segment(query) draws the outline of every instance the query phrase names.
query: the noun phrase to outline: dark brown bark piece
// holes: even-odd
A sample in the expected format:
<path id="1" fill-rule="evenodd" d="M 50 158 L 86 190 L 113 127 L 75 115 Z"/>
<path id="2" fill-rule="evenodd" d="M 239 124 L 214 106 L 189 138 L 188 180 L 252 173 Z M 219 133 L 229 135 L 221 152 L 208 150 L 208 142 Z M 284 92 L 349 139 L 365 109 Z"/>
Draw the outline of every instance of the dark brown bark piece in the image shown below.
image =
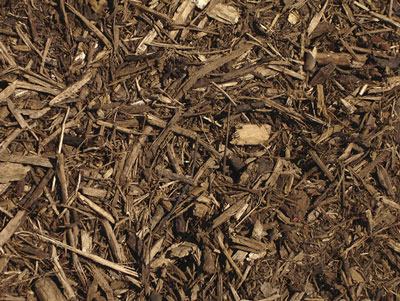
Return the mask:
<path id="1" fill-rule="evenodd" d="M 329 64 L 319 69 L 315 76 L 313 78 L 310 83 L 311 86 L 314 86 L 318 84 L 323 84 L 331 75 L 335 69 L 337 67 L 333 64 Z"/>

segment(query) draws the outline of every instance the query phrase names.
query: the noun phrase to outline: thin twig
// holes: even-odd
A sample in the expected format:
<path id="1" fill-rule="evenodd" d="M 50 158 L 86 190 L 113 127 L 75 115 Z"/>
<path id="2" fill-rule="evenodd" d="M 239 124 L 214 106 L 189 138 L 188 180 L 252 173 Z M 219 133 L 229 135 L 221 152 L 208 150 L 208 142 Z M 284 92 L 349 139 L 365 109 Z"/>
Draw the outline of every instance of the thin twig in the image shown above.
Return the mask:
<path id="1" fill-rule="evenodd" d="M 229 139 L 230 131 L 230 124 L 231 108 L 231 104 L 229 104 L 228 112 L 227 125 L 225 141 L 225 145 L 223 159 L 223 171 L 222 171 L 225 176 L 226 169 L 226 165 L 227 151 Z"/>
<path id="2" fill-rule="evenodd" d="M 180 194 L 173 207 L 160 221 L 154 230 L 154 234 L 155 233 L 166 224 L 171 217 L 175 213 L 178 208 L 184 201 L 184 197 L 186 194 L 190 186 L 190 184 L 186 184 L 183 188 Z M 191 175 L 192 179 L 194 177 L 196 164 L 198 150 L 199 142 L 198 144 L 198 139 L 196 139 L 195 147 L 192 164 L 191 169 Z"/>

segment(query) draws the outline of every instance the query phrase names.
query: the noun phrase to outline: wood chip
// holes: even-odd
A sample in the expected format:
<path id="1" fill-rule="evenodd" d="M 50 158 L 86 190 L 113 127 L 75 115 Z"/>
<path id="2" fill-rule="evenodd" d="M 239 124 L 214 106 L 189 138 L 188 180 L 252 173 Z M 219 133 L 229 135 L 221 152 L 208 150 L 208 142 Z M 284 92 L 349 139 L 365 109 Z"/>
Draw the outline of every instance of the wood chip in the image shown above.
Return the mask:
<path id="1" fill-rule="evenodd" d="M 233 139 L 229 142 L 235 145 L 256 145 L 264 143 L 269 140 L 271 130 L 271 126 L 267 124 L 258 125 L 254 124 L 239 124 L 237 127 L 236 132 L 232 135 Z"/>
<path id="2" fill-rule="evenodd" d="M 220 22 L 228 24 L 236 24 L 239 20 L 240 15 L 236 8 L 232 6 L 221 3 L 217 3 L 219 4 L 214 5 L 211 9 L 207 11 L 207 15 L 211 18 L 215 19 Z"/>
<path id="3" fill-rule="evenodd" d="M 31 169 L 29 166 L 25 166 L 21 164 L 11 163 L 7 162 L 4 162 L 0 163 L 0 183 L 5 183 L 13 181 L 18 181 L 24 179 L 27 174 Z"/>
<path id="4" fill-rule="evenodd" d="M 397 265 L 400 261 L 399 232 L 400 143 L 399 56 L 398 42 L 400 6 L 398 1 L 309 1 L 305 0 L 259 1 L 185 0 L 163 1 L 116 0 L 44 1 L 13 0 L 0 3 L 0 208 L 0 300 L 155 300 L 365 300 L 370 299 L 395 300 L 400 293 Z"/>

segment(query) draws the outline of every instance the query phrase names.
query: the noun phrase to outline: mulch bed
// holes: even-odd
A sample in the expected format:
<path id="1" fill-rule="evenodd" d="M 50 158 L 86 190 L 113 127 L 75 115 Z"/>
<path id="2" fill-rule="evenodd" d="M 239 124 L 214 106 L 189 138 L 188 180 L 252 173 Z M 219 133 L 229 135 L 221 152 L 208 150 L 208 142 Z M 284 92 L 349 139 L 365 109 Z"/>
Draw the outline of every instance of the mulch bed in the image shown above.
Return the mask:
<path id="1" fill-rule="evenodd" d="M 261 1 L 177 0 L 173 1 L 91 0 L 7 0 L 0 3 L 0 300 L 367 300 L 397 300 L 400 296 L 400 148 L 399 56 L 400 4 L 396 1 Z"/>

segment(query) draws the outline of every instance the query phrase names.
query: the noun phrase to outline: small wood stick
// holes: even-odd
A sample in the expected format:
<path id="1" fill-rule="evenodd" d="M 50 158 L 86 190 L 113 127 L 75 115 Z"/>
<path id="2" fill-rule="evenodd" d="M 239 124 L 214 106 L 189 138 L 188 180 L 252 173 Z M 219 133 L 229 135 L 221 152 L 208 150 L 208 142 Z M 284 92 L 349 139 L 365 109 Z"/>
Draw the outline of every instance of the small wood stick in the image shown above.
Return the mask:
<path id="1" fill-rule="evenodd" d="M 225 145 L 223 159 L 223 168 L 222 172 L 224 176 L 225 175 L 226 169 L 226 165 L 227 153 L 229 140 L 230 128 L 230 124 L 231 108 L 231 104 L 229 104 L 228 114 L 227 123 L 226 134 L 225 141 Z"/>
<path id="2" fill-rule="evenodd" d="M 68 43 L 69 41 L 70 43 L 70 36 L 72 36 L 72 33 L 71 28 L 69 22 L 68 16 L 66 12 L 65 5 L 65 0 L 60 0 L 60 7 L 64 20 L 64 21 L 70 35 L 66 34 L 68 41 L 69 39 Z"/>
<path id="3" fill-rule="evenodd" d="M 393 0 L 390 0 L 389 5 L 388 17 L 391 18 L 392 18 L 393 6 Z"/>
<path id="4" fill-rule="evenodd" d="M 34 188 L 21 200 L 21 204 L 25 209 L 20 210 L 10 222 L 4 227 L 0 233 L 0 248 L 5 244 L 18 229 L 25 220 L 27 212 L 37 199 L 39 199 L 43 192 L 45 187 L 51 178 L 53 174 L 53 170 L 50 168 L 40 183 Z"/>
<path id="5" fill-rule="evenodd" d="M 100 269 L 95 266 L 91 264 L 90 265 L 90 269 L 92 273 L 91 273 L 95 281 L 97 281 L 97 282 L 100 287 L 104 292 L 106 295 L 106 300 L 117 300 L 114 298 L 113 291 L 113 290 L 110 284 L 107 279 L 106 275 Z"/>
<path id="6" fill-rule="evenodd" d="M 325 174 L 331 182 L 333 182 L 335 178 L 333 174 L 331 172 L 323 162 L 315 151 L 311 151 L 309 152 L 313 159 Z"/>
<path id="7" fill-rule="evenodd" d="M 232 266 L 238 276 L 239 280 L 243 278 L 243 274 L 241 272 L 239 268 L 232 258 L 230 254 L 223 241 L 223 236 L 222 232 L 218 229 L 217 230 L 216 237 L 219 245 L 221 249 L 226 257 L 228 261 Z"/>
<path id="8" fill-rule="evenodd" d="M 37 42 L 38 38 L 37 30 L 35 25 L 35 21 L 33 16 L 31 4 L 28 2 L 27 8 L 29 23 L 31 29 L 32 37 L 34 42 Z"/>
<path id="9" fill-rule="evenodd" d="M 214 220 L 211 227 L 211 230 L 214 229 L 219 226 L 225 222 L 232 216 L 236 214 L 243 206 L 245 202 L 245 199 L 243 198 L 237 202 L 233 205 L 231 206 L 222 213 L 216 218 Z"/>
<path id="10" fill-rule="evenodd" d="M 24 129 L 18 128 L 14 130 L 13 131 L 6 139 L 4 139 L 0 144 L 0 153 L 3 153 L 11 143 L 13 141 L 24 131 Z"/>
<path id="11" fill-rule="evenodd" d="M 5 89 L 0 92 L 0 103 L 1 103 L 8 100 L 9 97 L 13 94 L 14 94 L 15 90 L 16 89 L 18 84 L 19 84 L 17 80 L 15 80 L 15 81 L 8 85 Z M 0 44 L 1 45 L 1 42 Z M 0 48 L 1 50 L 1 47 Z"/>
<path id="12" fill-rule="evenodd" d="M 82 87 L 88 83 L 94 75 L 96 70 L 90 69 L 84 75 L 81 80 L 78 81 L 72 85 L 68 87 L 49 102 L 49 105 L 52 106 L 56 105 L 66 99 L 69 98 L 79 91 Z"/>
<path id="13" fill-rule="evenodd" d="M 5 59 L 9 65 L 13 67 L 13 66 L 17 66 L 17 65 L 13 57 L 9 54 L 7 49 L 5 45 L 0 41 L 0 53 Z"/>
<path id="14" fill-rule="evenodd" d="M 120 183 L 125 184 L 128 179 L 130 178 L 129 176 L 130 172 L 131 174 L 132 168 L 137 159 L 139 155 L 140 151 L 148 137 L 148 134 L 150 134 L 152 130 L 152 126 L 146 126 L 144 130 L 143 129 L 143 134 L 139 139 L 138 143 L 134 145 L 133 145 L 127 158 L 125 161 L 125 164 L 120 179 Z"/>
<path id="15" fill-rule="evenodd" d="M 177 174 L 183 175 L 183 171 L 177 160 L 175 152 L 173 147 L 173 143 L 169 143 L 167 146 L 167 152 L 170 163 Z"/>
<path id="16" fill-rule="evenodd" d="M 101 221 L 103 225 L 110 244 L 111 248 L 116 260 L 120 263 L 124 263 L 127 260 L 122 247 L 116 238 L 115 234 L 109 221 L 103 219 L 102 221 Z"/>
<path id="17" fill-rule="evenodd" d="M 52 261 L 54 265 L 54 269 L 56 273 L 57 278 L 60 282 L 62 285 L 64 289 L 64 293 L 68 300 L 75 300 L 76 298 L 74 291 L 71 286 L 63 269 L 57 257 L 56 249 L 54 245 L 53 247 L 52 245 L 51 254 Z"/>
<path id="18" fill-rule="evenodd" d="M 66 175 L 65 170 L 65 159 L 63 154 L 61 153 L 57 153 L 57 173 L 58 179 L 60 183 L 61 189 L 61 195 L 63 203 L 66 204 L 68 200 L 68 187 Z"/>
<path id="19" fill-rule="evenodd" d="M 29 126 L 18 109 L 16 107 L 13 102 L 9 99 L 7 99 L 7 105 L 9 110 L 14 116 L 14 117 L 17 121 L 22 129 L 29 128 Z"/>
<path id="20" fill-rule="evenodd" d="M 105 259 L 98 256 L 81 250 L 61 242 L 54 239 L 45 235 L 37 234 L 36 236 L 41 240 L 69 250 L 100 264 L 130 276 L 137 278 L 139 275 L 133 268 L 115 263 Z M 135 284 L 139 287 L 141 286 L 139 281 L 135 280 Z M 34 233 L 26 232 L 30 235 L 34 236 Z"/>
<path id="21" fill-rule="evenodd" d="M 115 220 L 112 215 L 108 212 L 92 201 L 88 198 L 78 192 L 78 198 L 82 201 L 84 202 L 93 210 L 113 224 L 115 223 Z"/>
<path id="22" fill-rule="evenodd" d="M 66 193 L 67 189 L 66 183 L 65 172 L 63 169 L 63 165 L 61 168 L 57 167 L 57 171 L 60 181 L 64 181 L 65 182 L 61 182 L 62 187 L 62 191 L 63 203 L 67 202 L 68 197 Z M 68 107 L 65 117 L 62 124 L 61 133 L 57 155 L 60 155 L 62 150 L 63 141 L 66 124 L 66 121 L 68 118 L 70 107 Z M 56 182 L 56 178 L 54 176 L 52 184 L 52 191 L 54 190 Z M 64 165 L 64 159 L 63 157 L 59 157 L 57 158 L 61 160 L 60 163 Z"/>
<path id="23" fill-rule="evenodd" d="M 150 148 L 149 151 L 154 154 L 155 154 L 157 150 L 161 144 L 165 139 L 171 130 L 171 127 L 177 123 L 181 116 L 181 111 L 182 110 L 178 109 L 175 114 L 168 123 L 167 125 L 162 132 L 153 143 Z"/>
<path id="24" fill-rule="evenodd" d="M 28 47 L 33 50 L 41 57 L 42 57 L 42 54 L 30 40 L 26 34 L 22 29 L 22 26 L 19 24 L 17 24 L 15 28 L 19 36 Z"/>
<path id="25" fill-rule="evenodd" d="M 106 46 L 106 47 L 111 49 L 112 48 L 112 44 L 103 33 L 84 16 L 70 4 L 69 3 L 65 3 L 66 7 L 83 21 L 88 28 L 96 35 L 100 38 Z"/>
<path id="26" fill-rule="evenodd" d="M 217 150 L 211 145 L 207 143 L 198 137 L 197 133 L 189 129 L 183 128 L 177 125 L 172 125 L 171 130 L 177 134 L 185 136 L 195 140 L 197 139 L 199 144 L 201 145 L 213 154 L 215 157 L 220 158 L 221 156 Z M 156 116 L 148 113 L 147 118 L 147 122 L 152 125 L 157 127 L 164 128 L 167 126 L 167 122 L 163 120 L 162 120 Z"/>
<path id="27" fill-rule="evenodd" d="M 46 62 L 46 58 L 48 54 L 52 40 L 52 37 L 51 37 L 47 39 L 44 51 L 43 52 L 42 60 L 39 73 L 44 74 L 44 67 Z"/>

